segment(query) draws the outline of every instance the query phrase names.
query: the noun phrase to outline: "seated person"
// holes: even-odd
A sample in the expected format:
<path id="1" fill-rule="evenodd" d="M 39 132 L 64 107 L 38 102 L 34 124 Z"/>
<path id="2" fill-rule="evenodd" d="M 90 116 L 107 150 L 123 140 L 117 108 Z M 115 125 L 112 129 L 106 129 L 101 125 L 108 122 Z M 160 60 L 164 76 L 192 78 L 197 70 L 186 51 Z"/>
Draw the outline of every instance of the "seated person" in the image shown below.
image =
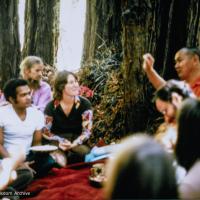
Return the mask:
<path id="1" fill-rule="evenodd" d="M 32 104 L 36 106 L 37 108 L 43 112 L 47 104 L 51 99 L 52 101 L 51 88 L 47 82 L 42 81 L 42 74 L 44 66 L 42 59 L 36 56 L 28 56 L 21 62 L 20 67 L 20 73 L 23 79 L 27 80 L 28 82 L 28 84 L 31 90 Z M 10 102 L 6 102 L 6 100 L 3 93 L 0 90 L 0 105 L 5 105 Z"/>
<path id="2" fill-rule="evenodd" d="M 161 125 L 156 135 L 156 139 L 162 143 L 169 151 L 173 150 L 175 146 L 177 137 L 176 124 L 176 115 L 177 111 L 181 105 L 183 100 L 190 97 L 192 98 L 196 98 L 192 91 L 188 86 L 188 85 L 181 81 L 171 80 L 169 80 L 160 88 L 155 92 L 154 100 L 156 105 L 157 110 L 162 114 L 163 114 L 165 123 Z"/>
<path id="3" fill-rule="evenodd" d="M 195 95 L 199 97 L 200 95 L 200 50 L 197 48 L 185 48 L 187 47 L 179 49 L 175 55 L 175 69 L 180 79 L 186 82 L 191 88 Z M 156 89 L 157 89 L 164 85 L 166 82 L 155 70 L 153 66 L 154 64 L 154 59 L 150 54 L 146 54 L 142 57 L 144 58 L 143 67 L 143 68 L 146 73 L 149 80 Z"/>
<path id="4" fill-rule="evenodd" d="M 42 132 L 41 131 L 44 126 L 44 117 L 43 113 L 34 107 L 31 107 L 31 100 L 30 89 L 26 80 L 20 79 L 12 79 L 5 84 L 4 90 L 4 94 L 6 99 L 10 104 L 0 107 L 0 157 L 5 158 L 10 157 L 10 153 L 12 149 L 19 146 L 24 149 L 25 153 L 27 157 L 27 161 L 34 161 L 35 162 L 32 166 L 37 173 L 36 176 L 41 176 L 45 174 L 51 168 L 53 163 L 53 159 L 47 154 L 41 155 L 39 156 L 29 153 L 29 150 L 32 145 L 41 145 Z M 20 169 L 27 168 L 27 163 L 23 163 Z"/>
<path id="5" fill-rule="evenodd" d="M 170 155 L 162 147 L 162 146 L 155 142 L 153 139 L 146 135 L 137 135 L 129 137 L 123 144 L 114 155 L 112 159 L 110 160 L 106 169 L 106 173 L 108 179 L 106 183 L 105 190 L 106 199 L 110 200 L 111 199 L 172 199 L 170 198 L 176 199 L 178 196 L 177 191 L 177 187 L 175 175 L 175 170 L 173 166 L 173 160 Z"/>
<path id="6" fill-rule="evenodd" d="M 58 72 L 56 76 L 53 88 L 53 92 L 54 100 L 49 103 L 45 109 L 46 121 L 47 122 L 44 137 L 48 139 L 58 139 L 60 149 L 65 152 L 66 157 L 68 163 L 71 163 L 83 161 L 85 156 L 90 150 L 88 146 L 85 143 L 91 134 L 92 122 L 93 113 L 92 111 L 91 104 L 88 99 L 78 95 L 79 93 L 79 84 L 76 75 L 71 72 L 65 71 Z"/>
<path id="7" fill-rule="evenodd" d="M 51 88 L 48 83 L 45 82 L 41 80 L 42 78 L 42 74 L 44 66 L 43 62 L 41 58 L 36 56 L 28 56 L 21 62 L 20 67 L 20 73 L 23 78 L 24 79 L 28 81 L 28 84 L 31 90 L 32 103 L 36 106 L 39 110 L 44 111 L 45 108 L 48 102 L 52 99 L 51 92 Z"/>
<path id="8" fill-rule="evenodd" d="M 178 136 L 177 143 L 175 151 L 176 153 L 177 159 L 180 165 L 184 167 L 188 172 L 184 179 L 180 185 L 180 197 L 183 199 L 200 199 L 200 143 L 200 136 L 199 132 L 200 128 L 200 101 L 196 99 L 186 99 L 183 104 L 178 114 L 178 120 L 177 118 L 178 126 Z"/>

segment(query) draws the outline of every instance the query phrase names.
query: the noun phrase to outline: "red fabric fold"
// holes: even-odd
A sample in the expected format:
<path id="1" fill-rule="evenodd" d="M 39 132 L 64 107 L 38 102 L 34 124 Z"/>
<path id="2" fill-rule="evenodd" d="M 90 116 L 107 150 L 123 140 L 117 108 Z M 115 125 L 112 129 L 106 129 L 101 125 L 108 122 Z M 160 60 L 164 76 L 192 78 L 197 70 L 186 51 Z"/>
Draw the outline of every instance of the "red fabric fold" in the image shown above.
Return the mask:
<path id="1" fill-rule="evenodd" d="M 87 164 L 89 163 L 80 163 L 78 164 L 72 165 L 65 168 L 59 169 L 55 168 L 53 169 L 51 174 L 48 175 L 48 176 L 41 179 L 36 180 L 28 187 L 26 191 L 30 192 L 33 197 L 28 197 L 25 199 L 34 200 L 46 200 L 48 197 L 48 200 L 91 200 L 89 199 L 98 200 L 102 200 L 103 198 L 103 191 L 102 189 L 91 186 L 88 177 L 90 173 L 90 168 L 93 163 Z"/>

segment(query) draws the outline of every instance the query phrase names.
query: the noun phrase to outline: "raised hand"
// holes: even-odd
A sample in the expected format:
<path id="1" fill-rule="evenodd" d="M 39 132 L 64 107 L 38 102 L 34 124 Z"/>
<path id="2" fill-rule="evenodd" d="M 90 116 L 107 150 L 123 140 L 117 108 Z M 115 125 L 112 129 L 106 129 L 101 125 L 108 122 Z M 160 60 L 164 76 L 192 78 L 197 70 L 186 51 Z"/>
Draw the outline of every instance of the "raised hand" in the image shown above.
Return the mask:
<path id="1" fill-rule="evenodd" d="M 153 57 L 150 53 L 147 53 L 143 55 L 143 60 L 144 58 L 143 64 L 143 68 L 145 72 L 153 69 L 154 62 L 154 58 Z"/>

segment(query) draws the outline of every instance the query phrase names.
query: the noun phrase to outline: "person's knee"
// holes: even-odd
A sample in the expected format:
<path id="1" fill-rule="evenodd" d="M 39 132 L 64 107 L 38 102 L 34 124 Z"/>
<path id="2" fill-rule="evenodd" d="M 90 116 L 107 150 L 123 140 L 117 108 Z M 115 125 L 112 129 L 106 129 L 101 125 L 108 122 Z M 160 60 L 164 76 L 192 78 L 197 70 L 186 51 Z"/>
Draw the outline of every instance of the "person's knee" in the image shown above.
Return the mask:
<path id="1" fill-rule="evenodd" d="M 75 147 L 72 149 L 73 152 L 78 153 L 78 154 L 83 156 L 89 153 L 90 152 L 90 148 L 86 145 L 79 145 Z"/>

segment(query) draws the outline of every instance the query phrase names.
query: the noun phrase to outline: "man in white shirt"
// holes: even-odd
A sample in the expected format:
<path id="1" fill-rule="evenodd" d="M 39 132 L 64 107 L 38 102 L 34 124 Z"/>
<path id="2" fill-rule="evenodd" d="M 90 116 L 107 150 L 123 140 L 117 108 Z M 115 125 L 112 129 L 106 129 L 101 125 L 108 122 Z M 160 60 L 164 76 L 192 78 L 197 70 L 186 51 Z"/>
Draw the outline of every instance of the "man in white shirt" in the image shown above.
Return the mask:
<path id="1" fill-rule="evenodd" d="M 42 131 L 41 131 L 44 126 L 44 116 L 42 112 L 31 106 L 31 100 L 30 89 L 26 80 L 20 79 L 12 79 L 5 85 L 4 90 L 4 94 L 6 99 L 10 104 L 0 107 L 0 156 L 3 158 L 9 157 L 10 153 L 12 149 L 18 146 L 24 149 L 27 156 L 27 160 L 30 161 L 34 160 L 36 162 L 32 166 L 37 173 L 37 177 L 43 175 L 42 173 L 47 172 L 51 168 L 50 166 L 53 162 L 48 154 L 38 156 L 32 154 L 30 157 L 29 151 L 30 147 L 41 144 L 42 135 Z"/>

